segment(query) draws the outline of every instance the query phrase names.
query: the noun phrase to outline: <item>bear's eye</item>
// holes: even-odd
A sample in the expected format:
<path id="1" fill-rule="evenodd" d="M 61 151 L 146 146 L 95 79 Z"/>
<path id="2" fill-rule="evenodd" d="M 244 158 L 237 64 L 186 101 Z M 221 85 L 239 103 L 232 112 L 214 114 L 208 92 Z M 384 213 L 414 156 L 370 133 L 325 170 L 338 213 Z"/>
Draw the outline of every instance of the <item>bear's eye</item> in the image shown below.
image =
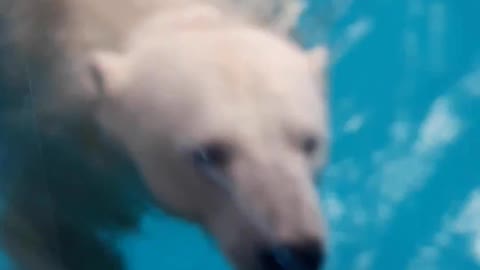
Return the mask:
<path id="1" fill-rule="evenodd" d="M 218 143 L 211 143 L 200 147 L 192 152 L 192 160 L 195 165 L 201 168 L 209 167 L 210 168 L 223 168 L 227 166 L 231 158 L 231 152 L 228 146 Z"/>
<path id="2" fill-rule="evenodd" d="M 304 138 L 301 145 L 302 149 L 305 154 L 310 155 L 314 153 L 317 150 L 318 146 L 318 141 L 314 136 L 310 136 L 305 138 Z"/>

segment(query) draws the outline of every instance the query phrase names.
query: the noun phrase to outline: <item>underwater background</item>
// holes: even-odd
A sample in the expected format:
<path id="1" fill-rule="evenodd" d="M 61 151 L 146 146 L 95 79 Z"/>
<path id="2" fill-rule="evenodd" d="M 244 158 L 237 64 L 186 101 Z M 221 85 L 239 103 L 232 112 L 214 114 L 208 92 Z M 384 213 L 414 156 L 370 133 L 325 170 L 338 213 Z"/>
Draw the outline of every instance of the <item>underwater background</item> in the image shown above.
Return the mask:
<path id="1" fill-rule="evenodd" d="M 332 49 L 332 64 L 330 68 L 330 89 L 332 150 L 329 165 L 323 174 L 319 190 L 329 230 L 329 257 L 327 270 L 421 270 L 480 269 L 480 0 L 311 0 L 299 23 L 295 36 L 306 48 L 322 42 Z M 169 269 L 174 270 L 207 269 L 212 270 L 229 269 L 211 241 L 195 227 L 160 213 L 154 213 L 144 217 L 140 233 L 120 237 L 117 242 L 129 270 Z M 0 270 L 10 270 L 8 258 L 0 256 Z M 0 145 L 0 170 L 6 156 Z"/>

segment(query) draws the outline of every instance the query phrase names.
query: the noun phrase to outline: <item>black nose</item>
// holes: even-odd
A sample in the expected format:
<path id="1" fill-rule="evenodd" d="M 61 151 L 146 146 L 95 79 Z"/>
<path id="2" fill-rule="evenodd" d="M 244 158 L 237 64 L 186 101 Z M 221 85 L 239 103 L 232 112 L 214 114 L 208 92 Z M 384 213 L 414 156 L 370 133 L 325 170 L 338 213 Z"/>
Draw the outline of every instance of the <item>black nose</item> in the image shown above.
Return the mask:
<path id="1" fill-rule="evenodd" d="M 262 270 L 318 270 L 324 264 L 325 256 L 323 245 L 317 241 L 311 241 L 298 244 L 276 246 L 262 250 L 259 255 L 259 260 Z"/>

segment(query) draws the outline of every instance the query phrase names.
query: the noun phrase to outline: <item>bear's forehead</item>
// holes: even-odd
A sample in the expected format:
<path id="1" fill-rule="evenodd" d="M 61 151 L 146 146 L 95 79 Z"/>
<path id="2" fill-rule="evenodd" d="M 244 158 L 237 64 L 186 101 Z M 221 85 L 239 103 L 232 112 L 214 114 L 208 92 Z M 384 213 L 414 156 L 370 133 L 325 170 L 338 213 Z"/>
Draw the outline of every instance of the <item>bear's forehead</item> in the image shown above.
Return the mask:
<path id="1" fill-rule="evenodd" d="M 132 76 L 129 88 L 135 89 L 136 96 L 157 109 L 150 110 L 151 115 L 161 114 L 172 121 L 170 125 L 180 129 L 194 130 L 199 136 L 207 136 L 211 133 L 227 133 L 240 135 L 247 132 L 268 134 L 278 132 L 279 128 L 308 129 L 321 125 L 322 106 L 317 87 L 314 83 L 313 73 L 309 70 L 306 57 L 298 50 L 284 41 L 252 31 L 244 33 L 239 30 L 226 32 L 194 33 L 172 37 L 168 42 L 145 48 L 133 55 Z"/>
<path id="2" fill-rule="evenodd" d="M 307 59 L 300 49 L 288 42 L 273 35 L 252 29 L 236 28 L 184 32 L 169 34 L 157 42 L 148 42 L 133 49 L 130 59 L 134 73 L 143 80 L 160 76 L 164 80 L 179 82 L 183 80 L 193 80 L 197 83 L 208 83 L 208 79 L 230 84 L 231 87 L 242 88 L 255 83 L 280 82 L 284 84 L 293 83 L 297 84 L 310 72 Z M 282 87 L 273 87 L 272 89 L 278 90 Z"/>
<path id="3" fill-rule="evenodd" d="M 134 88 L 138 91 L 160 91 L 173 97 L 196 99 L 200 98 L 234 100 L 249 99 L 254 98 L 259 102 L 272 99 L 287 99 L 293 101 L 298 98 L 310 99 L 313 86 L 313 76 L 308 64 L 307 57 L 298 49 L 284 40 L 255 31 L 241 29 L 237 31 L 227 31 L 197 32 L 167 36 L 164 42 L 147 45 L 135 51 L 130 57 L 131 80 L 129 88 Z M 163 97 L 162 93 L 158 94 Z"/>

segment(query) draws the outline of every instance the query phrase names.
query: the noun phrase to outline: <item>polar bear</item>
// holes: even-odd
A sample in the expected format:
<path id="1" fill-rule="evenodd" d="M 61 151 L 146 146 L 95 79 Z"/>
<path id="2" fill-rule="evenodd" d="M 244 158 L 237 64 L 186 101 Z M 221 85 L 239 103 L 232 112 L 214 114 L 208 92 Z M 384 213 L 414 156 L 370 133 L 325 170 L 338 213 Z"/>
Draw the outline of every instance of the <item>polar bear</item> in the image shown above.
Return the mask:
<path id="1" fill-rule="evenodd" d="M 255 269 L 314 270 L 320 266 L 324 258 L 324 235 L 313 175 L 325 164 L 328 141 L 325 75 L 327 51 L 321 47 L 307 53 L 275 28 L 269 28 L 251 18 L 217 3 L 193 2 L 166 5 L 167 1 L 122 1 L 122 3 L 149 7 L 141 16 L 125 16 L 126 30 L 111 26 L 123 24 L 114 20 L 95 30 L 106 34 L 96 36 L 87 30 L 102 23 L 82 18 L 89 12 L 107 12 L 105 17 L 95 17 L 107 21 L 117 9 L 110 3 L 49 0 L 52 5 L 78 21 L 73 20 L 78 37 L 65 39 L 60 30 L 55 37 L 72 43 L 48 54 L 27 44 L 18 52 L 37 57 L 39 63 L 48 63 L 50 69 L 38 81 L 49 89 L 36 94 L 48 96 L 48 103 L 76 104 L 70 109 L 66 106 L 46 108 L 46 112 L 66 110 L 66 115 L 79 108 L 83 109 L 78 118 L 65 118 L 63 113 L 59 123 L 79 121 L 82 131 L 96 130 L 115 144 L 131 163 L 145 184 L 146 189 L 158 206 L 172 214 L 197 224 L 211 235 L 234 268 L 240 270 Z M 23 228 L 14 230 L 17 234 L 7 237 L 6 247 L 25 269 L 85 269 L 61 256 L 68 245 L 61 245 L 45 257 L 37 256 L 16 241 L 25 234 Z M 54 218 L 51 225 L 61 227 L 71 239 L 81 238 L 76 225 L 55 224 Z M 73 80 L 71 87 L 61 78 L 62 74 Z M 54 130 L 58 133 L 64 132 L 77 139 L 79 133 Z M 34 2 L 20 1 L 27 4 L 23 9 L 30 10 Z M 111 264 L 109 269 L 122 269 L 120 264 Z M 119 163 L 111 154 L 107 162 Z M 114 185 L 115 181 L 95 180 Z M 56 133 L 47 129 L 46 136 Z M 62 95 L 73 89 L 78 92 Z M 60 54 L 58 58 L 44 57 Z M 53 78 L 61 80 L 56 86 Z M 104 154 L 96 150 L 94 156 Z M 35 219 L 27 213 L 27 220 Z M 17 214 L 12 209 L 10 218 Z M 68 65 L 66 58 L 74 61 Z M 68 217 L 75 219 L 75 212 Z"/>

